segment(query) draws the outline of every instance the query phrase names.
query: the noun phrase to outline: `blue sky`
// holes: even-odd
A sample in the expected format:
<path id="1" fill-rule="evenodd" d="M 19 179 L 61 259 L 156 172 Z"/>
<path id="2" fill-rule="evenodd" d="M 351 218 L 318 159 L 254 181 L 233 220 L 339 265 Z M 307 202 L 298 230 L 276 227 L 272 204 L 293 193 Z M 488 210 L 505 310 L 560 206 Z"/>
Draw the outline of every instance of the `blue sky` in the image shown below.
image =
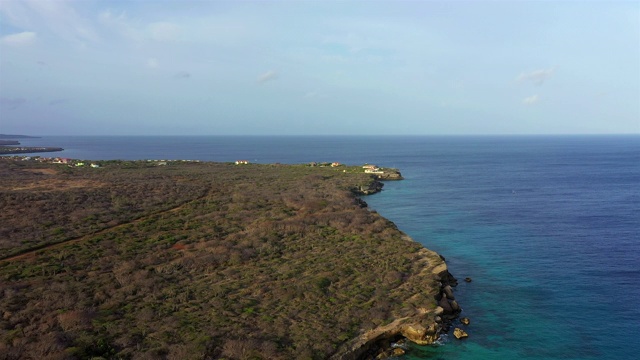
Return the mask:
<path id="1" fill-rule="evenodd" d="M 469 1 L 158 1 L 84 1 L 0 0 L 0 132 L 42 135 L 77 135 L 384 134 L 575 134 L 640 133 L 640 1 Z"/>

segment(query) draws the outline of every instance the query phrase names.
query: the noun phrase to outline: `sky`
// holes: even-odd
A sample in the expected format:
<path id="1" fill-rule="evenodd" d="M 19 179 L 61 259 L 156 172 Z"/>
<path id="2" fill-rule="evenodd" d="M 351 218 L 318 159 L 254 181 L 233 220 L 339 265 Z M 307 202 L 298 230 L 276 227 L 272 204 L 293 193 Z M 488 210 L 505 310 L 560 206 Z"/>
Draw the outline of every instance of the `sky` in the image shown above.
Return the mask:
<path id="1" fill-rule="evenodd" d="M 497 134 L 640 134 L 640 1 L 222 1 L 196 1 L 0 0 L 0 133 L 39 135 L 466 135 Z"/>

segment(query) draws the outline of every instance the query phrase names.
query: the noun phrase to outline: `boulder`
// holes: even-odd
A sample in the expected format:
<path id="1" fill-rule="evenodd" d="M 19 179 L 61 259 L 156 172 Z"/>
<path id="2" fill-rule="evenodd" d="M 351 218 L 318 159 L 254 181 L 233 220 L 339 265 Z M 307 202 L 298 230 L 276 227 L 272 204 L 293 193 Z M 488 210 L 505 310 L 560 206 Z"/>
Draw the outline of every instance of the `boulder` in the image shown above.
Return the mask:
<path id="1" fill-rule="evenodd" d="M 460 322 L 465 325 L 469 325 L 470 323 L 470 319 L 466 317 L 464 317 L 460 319 Z"/>
<path id="2" fill-rule="evenodd" d="M 451 307 L 454 313 L 455 312 L 460 312 L 461 310 L 461 309 L 458 303 L 454 300 L 453 299 L 450 303 Z"/>
<path id="3" fill-rule="evenodd" d="M 446 295 L 448 299 L 454 300 L 455 298 L 453 292 L 453 291 L 450 285 L 445 285 L 447 286 L 443 287 L 442 292 Z"/>
<path id="4" fill-rule="evenodd" d="M 455 328 L 453 333 L 456 338 L 458 339 L 467 338 L 468 336 L 468 334 L 463 330 L 459 328 Z"/>
<path id="5" fill-rule="evenodd" d="M 450 314 L 454 311 L 451 305 L 448 300 L 447 296 L 443 294 L 442 298 L 439 300 L 438 305 L 439 306 L 442 308 L 443 308 L 443 312 L 446 314 Z"/>
<path id="6" fill-rule="evenodd" d="M 465 282 L 469 282 L 468 283 L 472 281 L 472 278 L 468 277 L 466 277 L 465 280 Z"/>
<path id="7" fill-rule="evenodd" d="M 409 340 L 419 345 L 426 345 L 431 344 L 438 339 L 439 328 L 438 325 L 434 322 L 427 328 L 421 324 L 417 323 L 406 325 L 402 328 L 401 334 Z"/>
<path id="8" fill-rule="evenodd" d="M 392 355 L 395 356 L 401 356 L 405 354 L 407 352 L 404 349 L 400 348 L 394 348 L 392 352 Z"/>

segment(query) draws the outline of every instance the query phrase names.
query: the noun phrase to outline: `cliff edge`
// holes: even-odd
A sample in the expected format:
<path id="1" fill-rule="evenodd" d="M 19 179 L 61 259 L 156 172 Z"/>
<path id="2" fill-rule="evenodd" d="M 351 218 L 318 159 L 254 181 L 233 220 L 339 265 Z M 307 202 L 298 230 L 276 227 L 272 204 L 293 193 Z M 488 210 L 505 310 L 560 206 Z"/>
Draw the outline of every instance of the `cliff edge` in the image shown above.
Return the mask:
<path id="1" fill-rule="evenodd" d="M 436 342 L 445 328 L 445 322 L 454 318 L 459 314 L 460 308 L 452 294 L 451 286 L 457 286 L 457 280 L 450 274 L 443 258 L 435 252 L 424 248 L 419 251 L 419 258 L 415 260 L 422 266 L 422 271 L 414 276 L 415 282 L 421 283 L 425 286 L 415 290 L 414 294 L 407 300 L 414 304 L 420 304 L 424 306 L 416 306 L 412 315 L 400 317 L 388 324 L 371 329 L 342 345 L 330 359 L 335 360 L 350 360 L 373 359 L 390 350 L 392 342 L 404 339 L 420 345 L 427 345 Z M 410 237 L 405 235 L 405 240 L 415 242 Z M 399 287 L 405 287 L 406 283 Z"/>

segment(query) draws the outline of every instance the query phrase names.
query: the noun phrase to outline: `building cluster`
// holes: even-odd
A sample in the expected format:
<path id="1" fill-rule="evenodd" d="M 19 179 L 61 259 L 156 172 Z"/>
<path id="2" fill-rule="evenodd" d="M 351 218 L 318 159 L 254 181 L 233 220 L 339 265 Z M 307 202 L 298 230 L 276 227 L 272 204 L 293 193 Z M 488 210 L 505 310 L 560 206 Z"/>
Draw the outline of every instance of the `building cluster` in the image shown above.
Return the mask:
<path id="1" fill-rule="evenodd" d="M 379 174 L 383 174 L 384 173 L 381 168 L 380 168 L 375 165 L 369 164 L 367 164 L 363 166 L 363 168 L 365 173 Z"/>
<path id="2" fill-rule="evenodd" d="M 337 167 L 342 166 L 344 165 L 338 162 L 331 162 L 333 163 L 327 162 L 318 163 L 316 162 L 312 162 L 308 164 L 310 165 L 308 166 L 316 167 L 314 166 L 324 167 L 328 166 L 333 167 Z"/>
<path id="3" fill-rule="evenodd" d="M 14 160 L 31 161 L 42 163 L 57 164 L 62 164 L 67 165 L 71 167 L 78 167 L 89 166 L 93 168 L 98 168 L 101 166 L 93 162 L 87 165 L 84 161 L 74 159 L 58 157 L 50 157 L 34 156 L 36 157 L 28 156 L 11 156 L 10 158 Z"/>

